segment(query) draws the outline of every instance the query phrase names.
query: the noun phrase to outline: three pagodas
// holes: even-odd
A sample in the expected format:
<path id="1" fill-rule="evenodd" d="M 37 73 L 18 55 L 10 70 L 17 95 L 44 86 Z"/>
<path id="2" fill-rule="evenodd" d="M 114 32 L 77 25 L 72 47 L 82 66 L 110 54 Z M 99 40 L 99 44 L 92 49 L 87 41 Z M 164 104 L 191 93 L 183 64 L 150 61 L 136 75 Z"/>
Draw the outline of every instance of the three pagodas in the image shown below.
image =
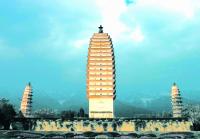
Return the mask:
<path id="1" fill-rule="evenodd" d="M 103 27 L 101 26 L 99 27 L 99 31 L 98 33 L 94 33 L 90 41 L 88 52 L 87 71 L 87 95 L 89 102 L 89 118 L 114 118 L 114 101 L 116 96 L 115 83 L 115 62 L 114 51 L 112 41 L 108 33 L 104 33 L 103 31 Z M 20 107 L 22 114 L 26 117 L 33 117 L 31 116 L 32 102 L 32 88 L 30 82 L 26 87 L 23 96 L 21 104 L 21 109 Z M 172 103 L 173 117 L 181 117 L 182 115 L 182 103 L 181 99 L 180 92 L 175 83 L 172 87 L 172 91 L 171 95 L 172 99 Z"/>

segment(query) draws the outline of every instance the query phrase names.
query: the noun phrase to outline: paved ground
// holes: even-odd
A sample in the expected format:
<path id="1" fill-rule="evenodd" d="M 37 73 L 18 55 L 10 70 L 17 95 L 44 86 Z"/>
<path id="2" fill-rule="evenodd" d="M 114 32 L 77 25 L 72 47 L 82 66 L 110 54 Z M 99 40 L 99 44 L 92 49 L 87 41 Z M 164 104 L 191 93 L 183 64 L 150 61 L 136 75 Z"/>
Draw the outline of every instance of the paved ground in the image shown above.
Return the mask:
<path id="1" fill-rule="evenodd" d="M 200 132 L 175 132 L 161 133 L 157 132 L 147 133 L 125 133 L 109 132 L 99 133 L 91 132 L 77 133 L 69 132 L 71 133 L 59 132 L 40 132 L 28 131 L 10 130 L 0 130 L 0 138 L 3 139 L 25 138 L 29 139 L 30 138 L 35 139 L 39 138 L 48 139 L 54 138 L 58 139 L 75 138 L 122 138 L 127 139 L 131 138 L 148 139 L 200 139 Z"/>

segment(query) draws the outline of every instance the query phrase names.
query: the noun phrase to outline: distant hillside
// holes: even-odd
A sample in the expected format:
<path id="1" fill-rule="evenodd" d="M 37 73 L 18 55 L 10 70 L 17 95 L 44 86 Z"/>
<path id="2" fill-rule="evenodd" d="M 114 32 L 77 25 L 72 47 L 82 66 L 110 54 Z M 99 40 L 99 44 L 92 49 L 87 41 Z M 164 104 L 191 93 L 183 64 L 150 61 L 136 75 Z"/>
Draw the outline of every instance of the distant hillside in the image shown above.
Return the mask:
<path id="1" fill-rule="evenodd" d="M 116 100 L 115 105 L 115 113 L 116 117 L 132 117 L 136 114 L 146 114 L 153 113 L 149 110 L 144 108 L 141 108 L 137 106 L 133 106 L 130 104 L 123 102 L 122 102 L 118 100 Z"/>
<path id="2" fill-rule="evenodd" d="M 171 111 L 171 101 L 170 96 L 161 96 L 154 99 L 155 98 L 145 98 L 137 96 L 138 97 L 131 97 L 126 101 L 119 98 L 116 99 L 115 104 L 115 112 L 117 117 L 131 117 L 136 114 L 146 114 L 162 112 L 167 111 Z M 86 112 L 88 112 L 88 101 L 84 93 L 79 95 L 75 94 L 70 96 L 66 95 L 65 97 L 52 96 L 49 94 L 42 92 L 37 92 L 33 94 L 33 111 L 40 109 L 48 108 L 49 109 L 53 109 L 57 111 L 68 110 L 74 110 L 78 111 L 81 107 L 85 109 Z M 9 99 L 11 103 L 15 105 L 16 110 L 19 110 L 21 98 L 21 96 L 15 96 L 11 93 L 5 93 L 1 95 L 2 99 L 3 97 Z M 184 104 L 200 104 L 200 100 L 199 102 L 198 99 L 193 99 L 191 96 L 190 99 L 184 98 L 183 99 Z"/>
<path id="3" fill-rule="evenodd" d="M 151 111 L 158 112 L 162 112 L 167 111 L 165 112 L 171 111 L 171 106 L 172 108 L 171 102 L 171 98 L 167 96 L 163 96 L 161 97 L 160 97 L 156 99 L 152 99 L 152 100 L 148 102 L 148 104 L 145 108 Z M 183 98 L 183 104 L 200 104 L 200 101 L 193 100 L 191 99 Z"/>
<path id="4" fill-rule="evenodd" d="M 171 111 L 171 102 L 170 97 L 165 96 L 155 99 L 153 99 L 147 103 L 146 108 L 146 109 L 156 112 Z"/>

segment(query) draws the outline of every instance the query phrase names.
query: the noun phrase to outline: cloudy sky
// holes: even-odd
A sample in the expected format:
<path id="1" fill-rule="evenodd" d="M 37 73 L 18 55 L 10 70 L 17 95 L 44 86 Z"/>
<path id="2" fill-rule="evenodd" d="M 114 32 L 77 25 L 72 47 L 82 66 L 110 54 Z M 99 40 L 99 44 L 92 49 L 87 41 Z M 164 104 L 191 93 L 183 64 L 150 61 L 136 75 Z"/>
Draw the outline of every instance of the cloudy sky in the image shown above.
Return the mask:
<path id="1" fill-rule="evenodd" d="M 148 97 L 160 95 L 168 95 L 173 82 L 177 82 L 184 95 L 190 96 L 190 92 L 200 91 L 200 27 L 200 0 L 95 0 L 0 0 L 0 94 L 5 97 L 7 93 L 21 96 L 23 90 L 25 86 L 29 81 L 32 83 L 35 93 L 43 93 L 47 95 L 58 97 L 63 97 L 75 95 L 86 95 L 86 69 L 87 53 L 89 41 L 93 33 L 98 31 L 98 27 L 101 23 L 104 27 L 104 31 L 111 35 L 115 49 L 117 85 L 117 93 L 118 97 L 125 98 L 140 94 L 144 94 Z"/>

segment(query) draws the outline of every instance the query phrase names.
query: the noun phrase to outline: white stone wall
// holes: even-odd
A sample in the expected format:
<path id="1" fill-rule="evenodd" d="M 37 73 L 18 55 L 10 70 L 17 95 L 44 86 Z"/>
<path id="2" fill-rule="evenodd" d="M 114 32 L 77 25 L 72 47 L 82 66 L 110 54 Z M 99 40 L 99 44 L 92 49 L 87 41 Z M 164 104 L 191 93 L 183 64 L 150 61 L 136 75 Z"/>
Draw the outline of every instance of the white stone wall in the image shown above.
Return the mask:
<path id="1" fill-rule="evenodd" d="M 97 132 L 103 132 L 107 131 L 112 132 L 153 132 L 155 131 L 163 133 L 166 132 L 178 132 L 191 131 L 192 123 L 191 121 L 187 121 L 183 120 L 179 121 L 175 120 L 114 120 L 114 119 L 109 121 L 107 120 L 81 120 L 77 121 L 77 120 L 72 121 L 52 120 L 37 120 L 35 125 L 33 126 L 33 130 L 38 131 L 51 131 L 78 132 L 84 132 L 88 131 Z"/>
<path id="2" fill-rule="evenodd" d="M 92 118 L 113 118 L 114 115 L 112 114 L 114 113 L 113 110 L 113 99 L 111 98 L 90 98 L 89 101 L 89 117 Z"/>

